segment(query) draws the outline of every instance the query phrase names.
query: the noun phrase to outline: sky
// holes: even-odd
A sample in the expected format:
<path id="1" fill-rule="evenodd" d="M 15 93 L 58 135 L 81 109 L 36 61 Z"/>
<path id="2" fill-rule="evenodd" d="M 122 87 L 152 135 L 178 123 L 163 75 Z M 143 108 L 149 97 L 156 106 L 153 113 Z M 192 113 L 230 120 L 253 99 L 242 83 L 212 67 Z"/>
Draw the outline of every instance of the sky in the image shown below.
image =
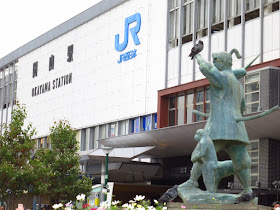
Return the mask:
<path id="1" fill-rule="evenodd" d="M 87 9 L 102 0 L 1 0 L 0 4 L 0 58 L 1 58 L 44 33 Z"/>

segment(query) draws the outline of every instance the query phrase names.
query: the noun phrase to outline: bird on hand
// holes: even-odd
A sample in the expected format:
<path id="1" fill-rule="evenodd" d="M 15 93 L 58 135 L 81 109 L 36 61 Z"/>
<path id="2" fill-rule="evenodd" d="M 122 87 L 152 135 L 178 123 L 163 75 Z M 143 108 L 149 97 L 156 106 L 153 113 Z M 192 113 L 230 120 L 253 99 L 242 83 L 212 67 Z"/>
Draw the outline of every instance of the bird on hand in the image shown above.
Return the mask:
<path id="1" fill-rule="evenodd" d="M 192 60 L 196 54 L 200 53 L 203 49 L 204 45 L 202 41 L 200 39 L 199 41 L 191 50 L 191 54 L 190 52 L 189 58 L 190 56 Z"/>

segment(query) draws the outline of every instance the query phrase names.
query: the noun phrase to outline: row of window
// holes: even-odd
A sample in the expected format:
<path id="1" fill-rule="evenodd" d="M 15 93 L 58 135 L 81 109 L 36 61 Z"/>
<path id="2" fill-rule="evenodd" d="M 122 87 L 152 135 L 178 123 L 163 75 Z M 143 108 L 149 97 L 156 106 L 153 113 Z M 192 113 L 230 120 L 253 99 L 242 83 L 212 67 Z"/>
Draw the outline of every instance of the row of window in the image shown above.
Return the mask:
<path id="1" fill-rule="evenodd" d="M 201 116 L 195 115 L 191 112 L 195 109 L 200 112 L 209 113 L 210 111 L 209 85 L 198 89 L 189 91 L 170 96 L 169 99 L 169 113 L 168 111 L 169 117 L 169 126 L 188 124 L 199 121 L 206 120 Z M 257 73 L 249 74 L 245 76 L 244 82 L 245 86 L 244 91 L 245 97 L 246 109 L 245 114 L 250 114 L 250 113 L 259 111 L 260 107 L 260 74 L 258 71 Z"/>
<path id="2" fill-rule="evenodd" d="M 17 63 L 10 65 L 0 71 L 0 106 L 2 106 L 2 108 L 5 108 L 11 105 L 11 102 L 13 102 L 16 100 L 17 80 L 17 74 L 18 68 Z"/>
<path id="3" fill-rule="evenodd" d="M 101 144 L 100 146 L 97 140 L 112 137 L 124 135 L 146 131 L 151 131 L 149 130 L 157 129 L 157 114 L 155 113 L 156 114 L 152 114 L 134 118 L 129 119 L 110 123 L 97 126 L 89 128 L 82 129 L 78 131 L 78 135 L 77 137 L 80 142 L 80 147 L 81 151 L 83 151 L 93 149 L 100 148 Z"/>
<path id="4" fill-rule="evenodd" d="M 68 45 L 67 52 L 67 62 L 72 62 L 73 60 L 73 51 L 74 49 L 73 44 L 69 46 Z M 54 70 L 54 66 L 55 56 L 53 55 L 52 54 L 49 58 L 49 71 Z M 37 61 L 33 63 L 33 72 L 32 76 L 33 78 L 38 76 L 38 61 Z"/>
<path id="5" fill-rule="evenodd" d="M 188 0 L 184 0 L 182 7 L 183 18 L 182 39 L 182 43 L 192 41 L 193 24 L 194 14 L 194 1 L 196 1 L 197 5 L 197 23 L 196 27 L 198 36 L 202 37 L 207 35 L 208 21 L 208 0 Z M 178 45 L 180 18 L 179 10 L 180 6 L 180 0 L 169 0 L 170 27 L 170 31 L 169 38 L 170 47 L 175 47 Z M 223 25 L 224 17 L 224 8 L 225 0 L 212 0 L 212 24 L 211 33 L 218 31 L 223 30 L 224 24 Z M 233 26 L 241 23 L 241 8 L 242 0 L 228 0 L 228 26 Z M 259 17 L 260 0 L 246 0 L 245 3 L 246 12 L 245 13 L 245 21 Z M 279 0 L 264 0 L 264 8 L 265 14 L 279 10 Z"/>
<path id="6" fill-rule="evenodd" d="M 210 109 L 209 88 L 209 86 L 200 89 L 189 91 L 172 96 L 169 99 L 169 126 L 188 124 L 195 122 L 197 122 L 203 120 L 203 116 L 195 115 L 191 112 L 195 109 L 200 112 L 209 113 Z"/>

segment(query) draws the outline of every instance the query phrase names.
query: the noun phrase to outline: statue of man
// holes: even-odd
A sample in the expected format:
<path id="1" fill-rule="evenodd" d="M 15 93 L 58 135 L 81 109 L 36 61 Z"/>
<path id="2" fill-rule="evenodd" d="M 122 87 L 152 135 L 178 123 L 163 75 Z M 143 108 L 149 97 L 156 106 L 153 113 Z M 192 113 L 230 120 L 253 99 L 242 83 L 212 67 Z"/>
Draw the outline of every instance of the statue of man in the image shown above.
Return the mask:
<path id="1" fill-rule="evenodd" d="M 245 109 L 245 103 L 243 93 L 243 88 L 238 79 L 246 75 L 246 70 L 243 68 L 232 70 L 232 53 L 235 53 L 238 58 L 242 58 L 239 53 L 235 48 L 229 53 L 225 52 L 213 53 L 213 64 L 204 60 L 200 54 L 195 55 L 201 72 L 210 81 L 210 111 L 208 119 L 204 129 L 213 142 L 217 153 L 218 151 L 225 150 L 229 155 L 233 164 L 227 164 L 225 164 L 224 173 L 234 171 L 243 186 L 243 193 L 252 193 L 251 184 L 251 176 L 250 172 L 251 160 L 246 147 L 249 143 L 247 132 L 243 121 L 237 121 L 236 119 L 242 117 L 242 114 Z M 198 184 L 197 180 L 201 176 L 202 170 L 202 164 L 194 162 L 190 179 L 178 187 L 178 191 L 184 188 L 197 188 Z M 229 165 L 233 168 L 228 168 Z"/>

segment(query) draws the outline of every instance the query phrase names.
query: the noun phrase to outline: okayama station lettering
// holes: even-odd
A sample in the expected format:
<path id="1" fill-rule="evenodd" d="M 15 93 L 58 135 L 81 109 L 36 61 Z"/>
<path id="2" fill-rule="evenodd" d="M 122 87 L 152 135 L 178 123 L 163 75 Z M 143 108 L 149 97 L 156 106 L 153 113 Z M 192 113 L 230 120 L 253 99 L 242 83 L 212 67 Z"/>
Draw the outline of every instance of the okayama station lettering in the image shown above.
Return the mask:
<path id="1" fill-rule="evenodd" d="M 51 91 L 51 89 L 56 89 L 58 88 L 72 83 L 72 73 L 69 73 L 69 74 L 59 77 L 53 80 L 52 82 L 50 81 L 40 85 L 33 88 L 32 89 L 32 97 L 45 93 Z"/>

